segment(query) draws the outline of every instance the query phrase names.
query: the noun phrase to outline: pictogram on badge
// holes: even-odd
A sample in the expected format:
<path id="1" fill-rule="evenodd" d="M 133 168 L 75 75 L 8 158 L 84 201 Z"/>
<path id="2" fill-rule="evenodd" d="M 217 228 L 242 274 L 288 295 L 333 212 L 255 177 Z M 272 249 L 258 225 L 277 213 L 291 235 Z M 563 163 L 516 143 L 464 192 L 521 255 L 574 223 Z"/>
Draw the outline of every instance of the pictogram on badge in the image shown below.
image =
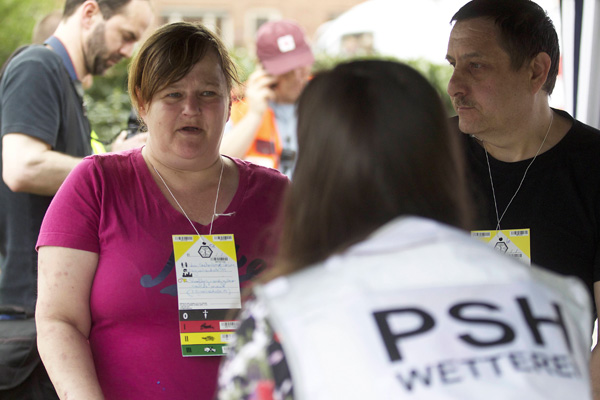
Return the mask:
<path id="1" fill-rule="evenodd" d="M 201 246 L 198 251 L 199 255 L 204 258 L 210 258 L 213 252 L 208 246 Z"/>

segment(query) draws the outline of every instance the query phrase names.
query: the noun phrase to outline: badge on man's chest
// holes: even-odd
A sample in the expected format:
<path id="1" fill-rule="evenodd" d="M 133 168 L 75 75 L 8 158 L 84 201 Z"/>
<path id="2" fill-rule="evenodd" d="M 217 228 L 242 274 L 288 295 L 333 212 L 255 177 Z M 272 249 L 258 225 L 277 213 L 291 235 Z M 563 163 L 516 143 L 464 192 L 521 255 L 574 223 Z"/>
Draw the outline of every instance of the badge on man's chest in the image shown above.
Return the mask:
<path id="1" fill-rule="evenodd" d="M 498 251 L 521 261 L 528 265 L 531 265 L 530 231 L 530 229 L 518 229 L 516 230 L 492 230 L 472 231 L 471 236 L 488 244 Z"/>
<path id="2" fill-rule="evenodd" d="M 182 356 L 223 355 L 227 353 L 227 346 L 234 336 L 234 332 L 239 325 L 238 321 L 229 320 L 228 316 L 233 314 L 232 309 L 241 309 L 241 298 L 235 244 L 233 234 L 221 235 L 173 235 L 173 241 L 176 269 Z"/>

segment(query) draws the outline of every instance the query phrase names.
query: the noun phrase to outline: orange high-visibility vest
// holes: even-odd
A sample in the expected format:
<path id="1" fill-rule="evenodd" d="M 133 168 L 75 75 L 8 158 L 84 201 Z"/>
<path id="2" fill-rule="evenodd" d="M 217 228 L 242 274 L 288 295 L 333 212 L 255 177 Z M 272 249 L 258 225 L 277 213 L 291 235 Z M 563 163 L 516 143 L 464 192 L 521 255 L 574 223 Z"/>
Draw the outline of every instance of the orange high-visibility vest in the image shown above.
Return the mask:
<path id="1" fill-rule="evenodd" d="M 274 113 L 272 109 L 268 108 L 264 115 L 257 131 L 253 142 L 245 156 L 244 159 L 253 163 L 264 166 L 277 169 L 279 166 L 282 149 L 279 134 L 276 127 L 276 122 Z M 232 104 L 231 117 L 234 124 L 237 124 L 246 114 L 248 110 L 248 105 L 243 101 L 237 101 Z"/>

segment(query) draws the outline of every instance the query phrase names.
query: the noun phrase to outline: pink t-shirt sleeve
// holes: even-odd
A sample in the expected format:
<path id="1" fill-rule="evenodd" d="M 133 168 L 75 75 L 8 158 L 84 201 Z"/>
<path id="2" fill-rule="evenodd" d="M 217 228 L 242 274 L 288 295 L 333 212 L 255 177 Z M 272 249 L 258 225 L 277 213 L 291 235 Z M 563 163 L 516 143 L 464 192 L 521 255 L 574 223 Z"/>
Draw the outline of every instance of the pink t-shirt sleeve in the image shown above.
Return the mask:
<path id="1" fill-rule="evenodd" d="M 102 193 L 102 180 L 93 157 L 88 157 L 83 160 L 69 175 L 53 199 L 44 218 L 36 246 L 36 249 L 43 246 L 55 246 L 82 250 L 99 253 L 100 249 L 99 245 L 98 232 L 100 213 L 100 197 Z"/>

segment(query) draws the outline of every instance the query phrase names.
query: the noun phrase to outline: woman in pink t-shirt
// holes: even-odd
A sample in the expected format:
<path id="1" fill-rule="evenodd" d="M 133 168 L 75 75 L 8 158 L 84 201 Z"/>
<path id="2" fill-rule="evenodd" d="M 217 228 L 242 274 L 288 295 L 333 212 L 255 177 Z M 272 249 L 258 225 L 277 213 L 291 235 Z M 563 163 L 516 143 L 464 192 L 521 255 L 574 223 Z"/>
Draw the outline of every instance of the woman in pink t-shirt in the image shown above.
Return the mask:
<path id="1" fill-rule="evenodd" d="M 242 287 L 267 265 L 274 248 L 269 228 L 276 219 L 281 197 L 290 181 L 278 172 L 219 154 L 222 132 L 231 107 L 230 92 L 237 80 L 234 66 L 224 46 L 216 36 L 198 24 L 174 23 L 159 28 L 142 46 L 130 68 L 129 89 L 132 102 L 149 132 L 145 148 L 86 158 L 73 172 L 57 194 L 45 218 L 38 241 L 39 257 L 39 292 L 36 319 L 41 357 L 61 397 L 92 399 L 213 398 L 220 357 L 182 357 L 175 257 L 173 235 L 233 235 L 237 256 L 232 261 Z"/>

